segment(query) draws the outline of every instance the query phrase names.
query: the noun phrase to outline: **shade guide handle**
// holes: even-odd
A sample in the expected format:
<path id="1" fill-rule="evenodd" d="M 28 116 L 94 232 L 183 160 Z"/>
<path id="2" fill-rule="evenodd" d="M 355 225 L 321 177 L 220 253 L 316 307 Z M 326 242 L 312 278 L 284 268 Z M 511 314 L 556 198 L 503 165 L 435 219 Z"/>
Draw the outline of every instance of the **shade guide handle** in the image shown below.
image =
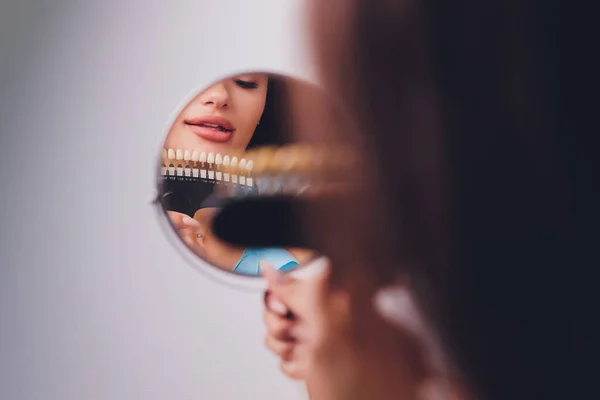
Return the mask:
<path id="1" fill-rule="evenodd" d="M 219 211 L 213 219 L 213 232 L 220 239 L 234 246 L 245 247 L 256 247 L 305 248 L 317 250 L 313 242 L 306 233 L 301 215 L 305 215 L 306 200 L 291 196 L 282 195 L 274 197 L 253 197 L 231 200 L 228 205 Z"/>

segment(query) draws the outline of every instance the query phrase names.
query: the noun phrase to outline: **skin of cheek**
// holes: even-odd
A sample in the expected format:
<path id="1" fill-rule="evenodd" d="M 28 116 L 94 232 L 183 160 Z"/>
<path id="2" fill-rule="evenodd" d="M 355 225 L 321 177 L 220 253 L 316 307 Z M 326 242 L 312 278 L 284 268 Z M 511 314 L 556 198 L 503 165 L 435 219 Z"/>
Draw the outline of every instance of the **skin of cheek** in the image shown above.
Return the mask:
<path id="1" fill-rule="evenodd" d="M 267 84 L 266 80 L 261 80 L 258 88 L 250 90 L 241 88 L 234 82 L 228 82 L 227 84 L 233 106 L 231 120 L 237 128 L 232 139 L 232 146 L 237 149 L 245 149 L 250 141 L 263 114 L 266 102 Z"/>

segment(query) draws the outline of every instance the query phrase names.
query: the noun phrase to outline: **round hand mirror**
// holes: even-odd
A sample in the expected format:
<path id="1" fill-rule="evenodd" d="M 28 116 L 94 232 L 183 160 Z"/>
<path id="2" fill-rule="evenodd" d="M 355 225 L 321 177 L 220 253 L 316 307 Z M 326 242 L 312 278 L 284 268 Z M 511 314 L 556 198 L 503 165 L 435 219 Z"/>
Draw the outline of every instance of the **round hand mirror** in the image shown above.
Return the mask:
<path id="1" fill-rule="evenodd" d="M 277 270 L 288 272 L 299 268 L 320 254 L 305 229 L 305 202 L 333 184 L 346 159 L 339 148 L 334 152 L 329 151 L 322 130 L 327 128 L 326 123 L 318 123 L 319 115 L 333 113 L 331 102 L 320 88 L 312 84 L 285 76 L 259 72 L 242 74 L 221 79 L 198 93 L 177 114 L 168 131 L 158 161 L 158 201 L 161 217 L 174 244 L 196 269 L 226 280 L 251 280 L 261 275 L 260 264 L 264 260 Z"/>

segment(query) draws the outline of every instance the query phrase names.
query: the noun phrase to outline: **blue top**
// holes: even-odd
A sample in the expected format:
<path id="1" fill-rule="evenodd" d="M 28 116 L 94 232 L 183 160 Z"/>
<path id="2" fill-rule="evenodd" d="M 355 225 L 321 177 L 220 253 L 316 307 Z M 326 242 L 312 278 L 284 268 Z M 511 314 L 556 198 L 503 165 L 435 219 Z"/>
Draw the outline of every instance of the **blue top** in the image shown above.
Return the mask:
<path id="1" fill-rule="evenodd" d="M 287 251 L 281 248 L 247 248 L 234 268 L 233 272 L 246 275 L 253 275 L 257 276 L 261 275 L 259 262 L 263 260 L 268 262 L 276 269 L 280 271 L 287 271 L 292 269 L 300 263 Z"/>

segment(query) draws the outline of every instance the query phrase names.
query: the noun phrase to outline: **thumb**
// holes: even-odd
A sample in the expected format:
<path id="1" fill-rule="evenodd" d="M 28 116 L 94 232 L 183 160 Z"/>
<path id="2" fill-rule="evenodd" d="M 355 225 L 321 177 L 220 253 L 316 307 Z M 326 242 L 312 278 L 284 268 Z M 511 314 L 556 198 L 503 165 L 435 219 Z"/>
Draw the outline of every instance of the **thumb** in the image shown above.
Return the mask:
<path id="1" fill-rule="evenodd" d="M 285 281 L 285 275 L 274 269 L 272 265 L 267 261 L 261 260 L 259 263 L 261 273 L 266 281 L 268 289 L 265 293 L 264 299 L 266 308 L 282 317 L 290 316 L 289 308 L 273 295 L 273 289 L 278 293 L 286 290 L 278 288 L 280 283 Z M 286 297 L 285 292 L 282 297 Z"/>
<path id="2" fill-rule="evenodd" d="M 302 268 L 286 274 L 276 270 L 267 262 L 261 261 L 260 266 L 270 292 L 270 297 L 283 303 L 287 308 L 291 308 L 295 312 L 302 313 L 304 309 L 316 306 L 321 303 L 330 269 L 329 261 L 325 258 L 320 258 Z"/>
<path id="3" fill-rule="evenodd" d="M 291 277 L 277 270 L 267 261 L 261 260 L 259 263 L 261 272 L 267 284 L 267 292 L 265 298 L 268 302 L 267 306 L 272 310 L 284 316 L 289 311 L 287 306 L 282 303 L 283 300 L 287 301 L 290 297 L 294 297 L 290 293 L 294 287 L 294 279 Z"/>
<path id="4" fill-rule="evenodd" d="M 171 211 L 167 212 L 169 218 L 175 229 L 179 230 L 189 228 L 197 228 L 201 227 L 201 223 L 187 215 L 177 212 Z"/>
<path id="5" fill-rule="evenodd" d="M 322 257 L 300 268 L 294 270 L 288 273 L 284 273 L 275 269 L 268 261 L 260 260 L 260 268 L 263 276 L 267 282 L 268 287 L 274 294 L 281 293 L 285 293 L 292 290 L 291 287 L 304 286 L 309 286 L 315 289 L 321 289 L 324 285 L 330 273 L 330 263 L 327 258 Z"/>

